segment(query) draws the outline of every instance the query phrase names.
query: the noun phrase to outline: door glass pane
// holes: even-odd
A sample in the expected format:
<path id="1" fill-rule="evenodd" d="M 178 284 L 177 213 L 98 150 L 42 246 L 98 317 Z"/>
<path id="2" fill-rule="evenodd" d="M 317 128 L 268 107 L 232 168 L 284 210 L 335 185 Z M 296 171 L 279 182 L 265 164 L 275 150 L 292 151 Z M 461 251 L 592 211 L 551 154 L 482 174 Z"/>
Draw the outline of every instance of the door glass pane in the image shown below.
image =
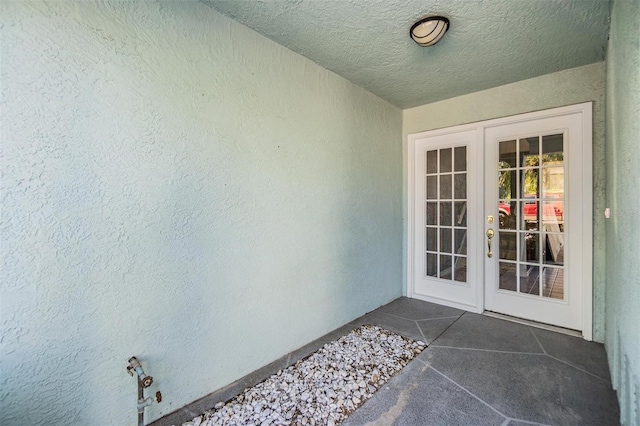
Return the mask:
<path id="1" fill-rule="evenodd" d="M 521 252 L 520 260 L 526 262 L 538 262 L 540 258 L 540 254 L 539 233 L 533 233 L 527 232 L 525 233 L 520 233 L 520 243 L 522 248 L 520 252 Z"/>
<path id="2" fill-rule="evenodd" d="M 542 296 L 557 299 L 564 299 L 564 269 L 559 268 L 543 267 L 543 291 Z"/>
<path id="3" fill-rule="evenodd" d="M 504 171 L 500 171 L 498 176 L 499 190 L 499 198 L 508 200 L 517 198 L 517 191 L 516 170 L 506 170 Z"/>
<path id="4" fill-rule="evenodd" d="M 552 232 L 563 232 L 564 212 L 564 203 L 562 201 L 552 202 L 543 202 L 543 227 L 545 231 Z"/>
<path id="5" fill-rule="evenodd" d="M 427 202 L 426 205 L 426 225 L 437 225 L 437 203 L 433 202 Z"/>
<path id="6" fill-rule="evenodd" d="M 517 201 L 508 202 L 502 200 L 499 204 L 499 228 L 502 229 L 517 230 L 518 207 L 517 209 L 518 203 Z"/>
<path id="7" fill-rule="evenodd" d="M 563 146 L 563 134 L 557 134 L 555 135 L 542 136 L 542 162 L 544 166 L 548 165 L 550 163 L 557 164 L 562 163 L 564 159 Z"/>
<path id="8" fill-rule="evenodd" d="M 443 199 L 451 199 L 452 195 L 452 177 L 449 173 L 448 175 L 440 175 L 440 198 Z"/>
<path id="9" fill-rule="evenodd" d="M 521 198 L 528 199 L 534 199 L 539 198 L 538 185 L 538 176 L 539 174 L 538 169 L 528 169 L 523 171 L 522 175 L 521 188 Z"/>
<path id="10" fill-rule="evenodd" d="M 466 199 L 467 188 L 466 187 L 466 173 L 459 174 L 454 174 L 454 199 Z"/>
<path id="11" fill-rule="evenodd" d="M 435 227 L 427 227 L 426 230 L 426 250 L 428 251 L 432 251 L 436 252 L 438 251 L 437 246 L 437 228 Z"/>
<path id="12" fill-rule="evenodd" d="M 545 233 L 545 242 L 543 258 L 545 264 L 560 265 L 564 265 L 564 234 Z"/>
<path id="13" fill-rule="evenodd" d="M 517 252 L 517 246 L 516 233 L 512 232 L 499 232 L 499 259 L 508 260 L 516 260 Z"/>
<path id="14" fill-rule="evenodd" d="M 445 253 L 452 253 L 452 228 L 440 228 L 440 252 Z"/>
<path id="15" fill-rule="evenodd" d="M 429 176 L 427 177 L 426 186 L 426 198 L 431 200 L 432 199 L 437 199 L 437 176 Z"/>
<path id="16" fill-rule="evenodd" d="M 502 169 L 507 168 L 513 168 L 517 167 L 516 160 L 517 155 L 516 150 L 516 143 L 515 139 L 510 141 L 499 142 L 499 163 L 498 168 Z"/>
<path id="17" fill-rule="evenodd" d="M 529 138 L 519 139 L 519 162 L 518 167 L 533 167 L 539 165 L 540 152 L 539 147 L 539 137 L 533 137 Z"/>
<path id="18" fill-rule="evenodd" d="M 466 147 L 465 146 L 461 147 L 456 147 L 454 150 L 454 171 L 458 172 L 461 171 L 466 171 Z"/>
<path id="19" fill-rule="evenodd" d="M 538 209 L 539 203 L 534 201 L 525 201 L 522 205 L 522 222 L 520 226 L 520 230 L 526 230 L 535 231 L 539 230 L 538 221 Z"/>
<path id="20" fill-rule="evenodd" d="M 440 152 L 440 168 L 439 172 L 442 173 L 451 172 L 452 170 L 452 151 L 451 147 L 446 149 L 441 149 Z"/>
<path id="21" fill-rule="evenodd" d="M 500 262 L 499 265 L 499 289 L 513 291 L 517 291 L 517 285 L 516 264 L 512 263 Z"/>
<path id="22" fill-rule="evenodd" d="M 467 265 L 467 261 L 466 257 L 460 257 L 456 256 L 454 259 L 454 280 L 461 282 L 466 282 L 467 276 L 467 272 L 466 267 Z"/>
<path id="23" fill-rule="evenodd" d="M 442 226 L 451 226 L 452 224 L 452 203 L 450 202 L 441 202 L 440 205 L 440 223 L 438 223 Z"/>
<path id="24" fill-rule="evenodd" d="M 454 229 L 454 250 L 456 254 L 467 254 L 466 244 L 467 230 L 465 229 Z"/>
<path id="25" fill-rule="evenodd" d="M 426 170 L 427 174 L 432 174 L 437 173 L 437 161 L 438 163 L 437 154 L 437 150 L 433 150 L 427 152 Z"/>
<path id="26" fill-rule="evenodd" d="M 456 202 L 454 203 L 455 207 L 455 226 L 460 227 L 466 227 L 466 215 L 467 207 L 466 202 Z"/>
<path id="27" fill-rule="evenodd" d="M 449 255 L 440 255 L 440 278 L 445 279 L 451 279 L 452 277 L 452 257 Z"/>
<path id="28" fill-rule="evenodd" d="M 437 259 L 437 254 L 429 253 L 427 253 L 426 258 L 426 275 L 429 276 L 436 277 L 437 275 L 437 270 L 438 266 Z"/>
<path id="29" fill-rule="evenodd" d="M 531 265 L 522 265 L 522 263 L 519 267 L 520 271 L 520 292 L 533 295 L 540 295 L 540 286 L 539 267 Z"/>
<path id="30" fill-rule="evenodd" d="M 564 167 L 560 166 L 555 166 L 551 167 L 546 167 L 541 170 L 542 174 L 542 196 L 545 198 L 562 199 L 564 196 Z"/>

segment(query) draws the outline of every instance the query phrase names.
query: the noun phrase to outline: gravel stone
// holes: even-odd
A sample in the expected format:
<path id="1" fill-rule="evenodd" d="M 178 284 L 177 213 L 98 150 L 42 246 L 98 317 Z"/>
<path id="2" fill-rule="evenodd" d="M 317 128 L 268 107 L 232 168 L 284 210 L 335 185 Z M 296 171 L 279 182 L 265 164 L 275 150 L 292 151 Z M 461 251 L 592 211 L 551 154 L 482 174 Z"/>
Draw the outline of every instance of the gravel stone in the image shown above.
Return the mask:
<path id="1" fill-rule="evenodd" d="M 268 426 L 291 425 L 339 425 L 352 412 L 366 401 L 396 373 L 425 348 L 425 343 L 412 340 L 376 326 L 365 325 L 338 339 L 325 345 L 310 356 L 275 374 L 255 386 L 245 389 L 243 393 L 226 402 L 219 402 L 211 409 L 181 426 L 236 426 L 253 425 Z"/>

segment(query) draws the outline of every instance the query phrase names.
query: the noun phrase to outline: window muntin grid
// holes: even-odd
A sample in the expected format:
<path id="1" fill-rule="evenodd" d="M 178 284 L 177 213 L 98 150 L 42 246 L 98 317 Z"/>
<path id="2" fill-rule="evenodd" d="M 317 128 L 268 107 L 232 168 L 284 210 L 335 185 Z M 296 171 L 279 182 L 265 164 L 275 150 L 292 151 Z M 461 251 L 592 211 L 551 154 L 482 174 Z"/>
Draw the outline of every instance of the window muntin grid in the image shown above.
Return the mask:
<path id="1" fill-rule="evenodd" d="M 562 133 L 499 141 L 498 178 L 499 201 L 498 206 L 500 215 L 498 236 L 499 286 L 500 290 L 564 300 L 565 246 L 565 151 L 564 136 Z"/>
<path id="2" fill-rule="evenodd" d="M 436 149 L 427 151 L 425 156 L 426 166 L 426 202 L 425 213 L 426 217 L 425 246 L 426 250 L 425 257 L 424 273 L 426 277 L 433 277 L 454 282 L 467 283 L 467 150 L 465 145 L 457 147 Z"/>

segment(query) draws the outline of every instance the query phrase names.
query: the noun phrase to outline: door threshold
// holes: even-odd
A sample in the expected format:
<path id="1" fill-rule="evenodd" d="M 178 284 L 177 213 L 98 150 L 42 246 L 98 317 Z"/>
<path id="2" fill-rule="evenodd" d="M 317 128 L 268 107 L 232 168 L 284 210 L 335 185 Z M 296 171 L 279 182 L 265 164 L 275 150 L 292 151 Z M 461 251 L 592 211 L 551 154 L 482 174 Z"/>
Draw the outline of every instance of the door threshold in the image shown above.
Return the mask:
<path id="1" fill-rule="evenodd" d="M 511 316 L 490 311 L 484 311 L 483 315 L 491 317 L 505 320 L 525 325 L 559 333 L 575 337 L 583 338 L 582 332 L 575 330 L 560 327 L 542 323 L 524 319 Z"/>

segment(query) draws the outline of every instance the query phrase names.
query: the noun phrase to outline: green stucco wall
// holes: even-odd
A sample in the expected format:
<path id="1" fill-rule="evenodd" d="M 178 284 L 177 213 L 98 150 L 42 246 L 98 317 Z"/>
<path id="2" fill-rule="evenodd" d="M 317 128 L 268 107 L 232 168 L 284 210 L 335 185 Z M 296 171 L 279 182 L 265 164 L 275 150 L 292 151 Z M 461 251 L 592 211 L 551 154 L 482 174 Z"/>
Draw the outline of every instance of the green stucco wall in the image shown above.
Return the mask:
<path id="1" fill-rule="evenodd" d="M 194 401 L 359 316 L 401 295 L 401 110 L 197 1 L 37 2 L 2 1 L 0 5 L 2 124 L 1 308 L 0 341 L 0 425 L 135 425 L 136 382 L 124 371 L 129 357 L 136 354 L 155 381 L 150 393 L 161 390 L 165 400 L 147 409 L 150 421 Z"/>
<path id="2" fill-rule="evenodd" d="M 606 221 L 606 288 L 607 337 L 606 345 L 612 376 L 612 381 L 619 397 L 622 423 L 628 425 L 640 425 L 640 111 L 640 2 L 636 0 L 615 0 L 612 9 L 610 36 L 607 57 L 607 105 L 606 122 L 607 126 L 606 149 L 607 206 L 611 208 L 611 218 Z"/>
<path id="3" fill-rule="evenodd" d="M 605 111 L 604 107 L 605 95 L 605 62 L 599 62 L 538 77 L 414 108 L 403 110 L 403 132 L 404 184 L 403 199 L 405 208 L 403 212 L 405 236 L 404 252 L 403 256 L 406 261 L 406 202 L 407 198 L 406 187 L 406 159 L 407 135 L 423 131 L 469 123 L 528 112 L 591 101 L 594 101 L 593 120 L 593 180 L 594 218 L 593 222 L 594 254 L 593 276 L 594 280 L 593 322 L 593 336 L 596 341 L 604 341 L 605 317 L 605 258 L 603 250 L 605 240 L 604 219 L 602 213 L 605 206 L 605 162 L 604 158 L 605 144 Z M 403 289 L 406 295 L 406 269 L 403 273 Z"/>

